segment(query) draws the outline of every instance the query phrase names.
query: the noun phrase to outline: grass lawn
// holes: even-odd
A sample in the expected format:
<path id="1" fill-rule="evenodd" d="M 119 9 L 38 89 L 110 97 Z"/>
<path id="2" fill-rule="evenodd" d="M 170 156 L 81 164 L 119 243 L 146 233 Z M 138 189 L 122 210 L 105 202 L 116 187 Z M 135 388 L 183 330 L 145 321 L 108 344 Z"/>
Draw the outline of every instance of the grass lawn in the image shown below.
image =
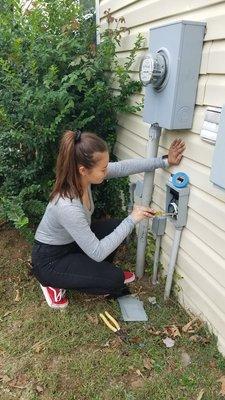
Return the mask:
<path id="1" fill-rule="evenodd" d="M 1 298 L 0 315 L 1 332 L 0 341 L 0 400 L 21 400 L 131 400 L 135 399 L 166 400 L 215 400 L 224 399 L 222 385 L 218 380 L 222 377 L 225 387 L 225 361 L 216 348 L 216 340 L 199 321 L 194 321 L 184 333 L 182 329 L 192 318 L 179 305 L 173 297 L 166 305 L 163 300 L 163 285 L 152 287 L 148 276 L 131 285 L 132 293 L 137 294 L 143 302 L 150 321 L 146 323 L 127 323 L 120 321 L 121 326 L 127 330 L 131 343 L 126 345 L 101 322 L 98 317 L 100 312 L 107 310 L 119 321 L 120 311 L 117 301 L 103 299 L 99 296 L 89 296 L 68 290 L 70 303 L 66 310 L 60 311 L 50 309 L 45 302 L 40 288 L 29 272 L 30 247 L 15 230 L 6 227 L 0 231 Z M 120 245 L 116 262 L 126 268 L 134 270 L 135 264 L 135 244 Z M 169 336 L 176 341 L 174 346 L 168 349 L 162 340 Z M 156 296 L 157 304 L 150 304 L 148 296 Z"/>

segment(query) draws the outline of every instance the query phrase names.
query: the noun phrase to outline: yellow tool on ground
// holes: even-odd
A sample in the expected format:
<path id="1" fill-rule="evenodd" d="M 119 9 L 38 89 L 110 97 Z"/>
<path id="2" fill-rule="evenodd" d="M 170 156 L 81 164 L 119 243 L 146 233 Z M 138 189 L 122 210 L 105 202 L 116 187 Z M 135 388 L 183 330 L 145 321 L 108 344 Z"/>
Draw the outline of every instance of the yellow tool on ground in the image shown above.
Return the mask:
<path id="1" fill-rule="evenodd" d="M 129 342 L 126 332 L 123 331 L 118 323 L 115 319 L 115 318 L 110 315 L 107 311 L 104 311 L 105 315 L 102 313 L 99 314 L 100 317 L 110 330 L 117 334 L 124 342 Z"/>

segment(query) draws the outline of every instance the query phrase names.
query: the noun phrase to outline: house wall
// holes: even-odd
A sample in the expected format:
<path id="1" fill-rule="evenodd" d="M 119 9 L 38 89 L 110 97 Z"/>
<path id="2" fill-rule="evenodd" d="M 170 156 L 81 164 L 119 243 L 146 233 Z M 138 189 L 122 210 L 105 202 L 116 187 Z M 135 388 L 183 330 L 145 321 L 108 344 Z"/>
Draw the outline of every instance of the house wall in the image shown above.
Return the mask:
<path id="1" fill-rule="evenodd" d="M 107 26 L 104 11 L 110 8 L 114 17 L 124 16 L 126 21 L 125 25 L 130 28 L 130 34 L 124 35 L 120 46 L 117 50 L 122 63 L 125 60 L 134 43 L 136 36 L 140 31 L 144 37 L 144 43 L 132 68 L 132 74 L 134 78 L 138 79 L 138 70 L 141 58 L 148 48 L 148 42 L 149 28 L 184 19 L 190 20 L 203 21 L 207 22 L 207 30 L 205 35 L 194 117 L 193 126 L 190 131 L 163 131 L 160 142 L 159 155 L 166 154 L 173 139 L 179 136 L 185 140 L 187 148 L 180 166 L 166 170 L 157 170 L 155 177 L 155 188 L 153 196 L 153 204 L 155 208 L 163 208 L 165 201 L 165 185 L 170 173 L 179 170 L 185 171 L 189 175 L 191 188 L 189 202 L 187 224 L 183 231 L 177 261 L 176 270 L 181 277 L 177 282 L 181 289 L 178 294 L 181 303 L 207 321 L 211 328 L 218 337 L 218 345 L 221 352 L 225 355 L 225 191 L 213 185 L 209 179 L 214 146 L 203 141 L 200 137 L 200 133 L 207 105 L 222 106 L 225 100 L 225 1 L 211 0 L 101 0 L 99 6 L 100 25 L 103 30 Z M 118 132 L 118 140 L 115 148 L 115 152 L 119 159 L 145 157 L 149 126 L 142 119 L 142 112 L 134 114 L 119 115 Z M 172 226 L 169 222 L 162 243 L 161 261 L 166 271 L 174 232 Z M 133 96 L 132 102 L 140 101 L 144 94 L 144 89 L 141 94 Z M 143 178 L 143 175 L 130 177 L 132 181 Z M 118 90 L 115 85 L 114 91 Z"/>

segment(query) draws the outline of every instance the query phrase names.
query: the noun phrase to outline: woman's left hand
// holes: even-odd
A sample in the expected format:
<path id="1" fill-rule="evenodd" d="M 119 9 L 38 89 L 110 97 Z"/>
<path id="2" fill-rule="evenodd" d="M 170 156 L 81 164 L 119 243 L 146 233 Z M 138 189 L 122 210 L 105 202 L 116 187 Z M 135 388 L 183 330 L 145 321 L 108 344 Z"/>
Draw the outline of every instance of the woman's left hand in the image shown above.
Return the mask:
<path id="1" fill-rule="evenodd" d="M 169 149 L 168 156 L 168 161 L 170 165 L 179 165 L 183 155 L 183 153 L 186 147 L 184 142 L 183 140 L 179 138 L 180 139 L 175 139 L 172 143 Z"/>

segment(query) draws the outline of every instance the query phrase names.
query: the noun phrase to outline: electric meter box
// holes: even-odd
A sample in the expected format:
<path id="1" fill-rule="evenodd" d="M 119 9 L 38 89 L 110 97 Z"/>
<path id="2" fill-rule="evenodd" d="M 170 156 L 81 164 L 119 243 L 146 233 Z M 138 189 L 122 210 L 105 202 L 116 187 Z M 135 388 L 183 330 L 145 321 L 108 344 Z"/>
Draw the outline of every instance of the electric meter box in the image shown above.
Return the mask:
<path id="1" fill-rule="evenodd" d="M 168 129 L 190 129 L 192 125 L 195 102 L 196 96 L 201 59 L 204 34 L 206 25 L 204 22 L 188 21 L 183 21 L 177 22 L 150 29 L 150 44 L 149 49 L 152 54 L 161 54 L 165 58 L 166 64 L 165 78 L 160 87 L 155 88 L 150 84 L 146 85 L 145 94 L 143 120 L 150 124 L 157 123 L 160 127 Z"/>
<path id="2" fill-rule="evenodd" d="M 175 212 L 173 216 L 168 219 L 174 224 L 177 229 L 181 228 L 186 225 L 187 220 L 188 206 L 188 201 L 189 197 L 190 189 L 189 185 L 183 188 L 178 188 L 170 181 L 169 180 L 166 184 L 166 202 L 165 209 L 167 213 Z"/>

